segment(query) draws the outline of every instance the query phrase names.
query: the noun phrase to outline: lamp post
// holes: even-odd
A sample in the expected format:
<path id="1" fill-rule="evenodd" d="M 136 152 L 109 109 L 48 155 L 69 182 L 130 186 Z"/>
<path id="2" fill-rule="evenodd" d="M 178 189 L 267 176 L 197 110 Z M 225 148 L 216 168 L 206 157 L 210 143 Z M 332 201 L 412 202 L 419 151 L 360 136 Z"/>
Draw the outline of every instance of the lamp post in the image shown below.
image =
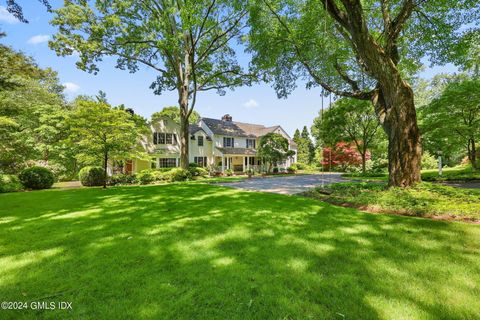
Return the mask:
<path id="1" fill-rule="evenodd" d="M 442 176 L 442 152 L 440 151 L 438 151 L 438 168 L 439 176 Z"/>

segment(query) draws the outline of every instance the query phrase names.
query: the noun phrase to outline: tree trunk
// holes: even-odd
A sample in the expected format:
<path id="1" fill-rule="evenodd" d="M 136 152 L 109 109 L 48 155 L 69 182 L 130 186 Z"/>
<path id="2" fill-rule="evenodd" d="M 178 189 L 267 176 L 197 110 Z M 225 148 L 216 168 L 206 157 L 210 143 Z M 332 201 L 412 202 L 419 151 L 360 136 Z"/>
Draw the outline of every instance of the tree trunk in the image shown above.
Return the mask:
<path id="1" fill-rule="evenodd" d="M 188 169 L 189 165 L 189 126 L 188 113 L 189 109 L 188 104 L 188 90 L 180 90 L 179 107 L 180 105 L 180 167 L 184 169 Z"/>
<path id="2" fill-rule="evenodd" d="M 407 187 L 415 184 L 421 181 L 421 152 L 420 135 L 417 123 L 413 92 L 408 84 L 402 81 L 401 83 L 393 84 L 387 84 L 385 87 L 380 84 L 381 88 L 373 100 L 377 114 L 384 130 L 388 137 L 389 181 L 389 186 Z"/>
<path id="3" fill-rule="evenodd" d="M 361 154 L 362 160 L 362 173 L 365 174 L 366 172 L 366 151 L 365 151 Z"/>
<path id="4" fill-rule="evenodd" d="M 477 170 L 477 166 L 476 151 L 476 144 L 474 138 L 470 139 L 470 156 L 469 156 L 472 166 L 473 170 Z"/>
<path id="5" fill-rule="evenodd" d="M 104 155 L 104 176 L 103 187 L 104 189 L 107 188 L 107 174 L 108 158 L 108 152 L 105 152 Z"/>

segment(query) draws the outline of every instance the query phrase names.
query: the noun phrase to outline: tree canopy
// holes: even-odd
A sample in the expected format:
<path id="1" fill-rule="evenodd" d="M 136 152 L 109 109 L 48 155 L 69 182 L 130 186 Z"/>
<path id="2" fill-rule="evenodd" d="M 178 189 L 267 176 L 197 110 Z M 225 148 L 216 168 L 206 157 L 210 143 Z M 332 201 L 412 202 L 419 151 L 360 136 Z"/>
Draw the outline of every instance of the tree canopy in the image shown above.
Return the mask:
<path id="1" fill-rule="evenodd" d="M 123 110 L 112 108 L 108 105 L 100 102 L 88 101 L 79 101 L 76 106 L 74 111 L 69 118 L 68 122 L 70 129 L 70 134 L 69 138 L 77 152 L 76 158 L 84 163 L 103 163 L 105 175 L 104 187 L 106 187 L 106 179 L 108 162 L 113 158 L 124 159 L 134 157 L 141 157 L 142 155 L 138 148 L 138 144 L 140 137 L 140 133 L 131 114 Z"/>
<path id="2" fill-rule="evenodd" d="M 243 1 L 219 0 L 202 0 L 190 2 L 150 0 L 143 1 L 115 0 L 105 2 L 97 1 L 92 4 L 83 0 L 66 1 L 64 7 L 54 10 L 55 16 L 51 23 L 59 28 L 49 46 L 62 56 L 71 55 L 75 51 L 81 55 L 77 65 L 81 70 L 96 73 L 100 70 L 99 62 L 106 56 L 116 57 L 117 68 L 135 72 L 143 65 L 154 71 L 157 75 L 150 87 L 156 95 L 166 91 L 177 91 L 180 110 L 181 128 L 180 136 L 181 156 L 181 167 L 188 168 L 188 130 L 189 118 L 195 105 L 198 92 L 214 90 L 221 94 L 225 94 L 225 89 L 251 83 L 256 78 L 238 63 L 232 41 L 239 40 L 246 23 L 247 12 Z"/>
<path id="3" fill-rule="evenodd" d="M 263 158 L 266 163 L 268 163 L 268 172 L 270 172 L 273 165 L 274 165 L 285 160 L 289 157 L 294 155 L 296 153 L 292 150 L 289 150 L 289 144 L 288 140 L 280 134 L 274 133 L 268 133 L 261 137 L 259 141 L 258 152 L 258 156 Z"/>
<path id="4" fill-rule="evenodd" d="M 376 116 L 372 106 L 368 101 L 364 101 L 347 98 L 344 98 L 337 101 L 315 119 L 312 127 L 312 131 L 317 139 L 323 146 L 330 147 L 336 146 L 339 142 L 344 141 L 353 143 L 358 152 L 361 156 L 362 169 L 365 174 L 366 169 L 365 165 L 369 149 L 375 146 L 375 142 L 379 139 L 379 132 L 380 124 Z"/>
<path id="5" fill-rule="evenodd" d="M 420 180 L 420 169 L 421 155 L 420 134 L 417 124 L 413 92 L 408 82 L 421 66 L 421 59 L 428 56 L 434 64 L 453 61 L 451 51 L 455 52 L 467 32 L 476 28 L 475 22 L 480 12 L 480 8 L 475 0 L 450 1 L 380 0 L 376 1 L 344 0 L 339 1 L 327 0 L 256 0 L 251 7 L 249 41 L 255 65 L 266 72 L 273 83 L 279 97 L 285 97 L 295 89 L 298 80 L 305 82 L 308 88 L 318 86 L 334 95 L 371 101 L 375 107 L 376 114 L 389 140 L 389 184 L 395 186 L 411 186 Z M 472 27 L 465 30 L 464 26 L 471 23 Z"/>
<path id="6" fill-rule="evenodd" d="M 151 121 L 154 122 L 160 118 L 164 116 L 166 116 L 170 118 L 176 122 L 178 125 L 181 122 L 179 108 L 178 106 L 166 106 L 168 107 L 164 107 L 161 111 L 156 112 L 151 115 Z M 197 123 L 200 119 L 200 114 L 195 110 L 194 109 L 191 115 L 190 114 L 189 122 L 192 123 Z"/>
<path id="7" fill-rule="evenodd" d="M 461 81 L 448 83 L 439 97 L 435 99 L 428 105 L 421 109 L 422 125 L 426 142 L 433 153 L 441 152 L 448 155 L 459 146 L 464 146 L 468 158 L 474 169 L 478 168 L 477 159 L 477 144 L 480 139 L 480 80 L 475 79 Z"/>

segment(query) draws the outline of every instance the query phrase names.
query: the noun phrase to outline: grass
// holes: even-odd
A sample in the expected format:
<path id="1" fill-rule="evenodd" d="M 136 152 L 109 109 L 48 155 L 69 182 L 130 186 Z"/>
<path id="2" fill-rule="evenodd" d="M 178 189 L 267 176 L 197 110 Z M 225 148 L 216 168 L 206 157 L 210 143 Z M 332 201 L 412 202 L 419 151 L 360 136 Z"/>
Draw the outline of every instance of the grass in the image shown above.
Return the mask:
<path id="1" fill-rule="evenodd" d="M 480 221 L 480 189 L 468 189 L 458 188 L 425 182 L 421 183 L 414 187 L 405 189 L 403 188 L 391 188 L 387 189 L 385 183 L 373 182 L 346 182 L 331 185 L 327 190 L 323 191 L 321 188 L 306 192 L 305 195 L 323 200 L 331 203 L 349 205 L 371 211 L 390 212 L 410 215 L 425 216 L 443 216 L 449 218 L 457 218 L 463 220 L 473 220 Z"/>
<path id="2" fill-rule="evenodd" d="M 0 295 L 3 301 L 70 301 L 74 310 L 0 310 L 0 319 L 299 319 L 480 319 L 478 300 L 480 293 L 480 226 L 399 216 L 363 213 L 354 209 L 337 207 L 309 198 L 243 191 L 204 184 L 189 183 L 152 186 L 113 187 L 106 190 L 91 188 L 0 194 Z"/>

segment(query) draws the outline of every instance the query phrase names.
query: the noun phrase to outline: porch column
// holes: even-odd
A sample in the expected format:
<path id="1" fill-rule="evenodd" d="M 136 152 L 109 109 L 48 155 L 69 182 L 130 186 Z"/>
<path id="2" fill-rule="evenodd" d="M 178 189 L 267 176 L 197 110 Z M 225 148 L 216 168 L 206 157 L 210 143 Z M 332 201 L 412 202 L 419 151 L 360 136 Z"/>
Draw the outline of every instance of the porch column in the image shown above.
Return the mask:
<path id="1" fill-rule="evenodd" d="M 223 154 L 222 155 L 222 165 L 221 172 L 224 173 L 225 169 L 225 158 Z"/>
<path id="2" fill-rule="evenodd" d="M 250 159 L 249 161 L 250 157 L 249 156 L 245 157 L 247 158 L 247 170 L 251 169 L 250 168 Z"/>
<path id="3" fill-rule="evenodd" d="M 246 156 L 242 157 L 242 172 L 245 172 L 245 163 L 246 157 L 244 157 Z"/>

